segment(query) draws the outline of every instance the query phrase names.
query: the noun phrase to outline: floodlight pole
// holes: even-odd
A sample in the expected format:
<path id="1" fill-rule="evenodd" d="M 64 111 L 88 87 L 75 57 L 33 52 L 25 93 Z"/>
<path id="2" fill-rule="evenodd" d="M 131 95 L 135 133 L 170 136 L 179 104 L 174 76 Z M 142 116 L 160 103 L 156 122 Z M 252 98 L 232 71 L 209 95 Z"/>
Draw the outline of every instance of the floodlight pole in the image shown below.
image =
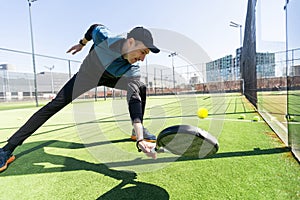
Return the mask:
<path id="1" fill-rule="evenodd" d="M 175 89 L 176 88 L 175 85 L 175 76 L 174 61 L 174 56 L 175 56 L 179 55 L 175 52 L 172 53 L 167 56 L 172 58 L 172 62 L 173 76 L 173 88 Z"/>
<path id="2" fill-rule="evenodd" d="M 288 52 L 289 51 L 288 48 L 288 8 L 289 0 L 286 0 L 286 3 L 284 7 L 285 13 L 285 21 L 286 25 L 285 26 L 286 36 L 285 40 L 286 38 L 286 70 L 287 84 L 289 84 L 288 81 L 289 74 L 287 73 L 289 72 L 288 68 L 289 62 L 288 64 L 289 59 Z M 292 147 L 292 136 L 289 130 L 288 132 L 288 140 L 287 142 L 289 147 Z M 286 116 L 288 120 L 290 117 L 289 112 L 289 108 L 287 105 L 286 114 L 287 112 Z M 287 104 L 289 101 L 289 95 L 287 95 Z M 288 125 L 289 127 L 289 124 Z"/>
<path id="3" fill-rule="evenodd" d="M 285 25 L 286 23 L 285 27 L 286 37 L 285 41 L 286 39 L 285 43 L 286 47 L 285 45 L 286 51 L 286 76 L 288 77 L 289 74 L 287 73 L 289 72 L 288 67 L 288 59 L 289 61 L 288 54 L 288 7 L 287 9 L 289 1 L 290 0 L 286 0 L 286 3 L 284 7 L 285 13 Z"/>
<path id="4" fill-rule="evenodd" d="M 239 28 L 240 30 L 240 47 L 242 47 L 242 25 L 240 24 L 238 24 L 232 21 L 230 21 L 230 26 L 235 28 Z"/>
<path id="5" fill-rule="evenodd" d="M 147 57 L 146 60 L 146 80 L 147 92 L 147 96 L 151 95 L 149 93 L 149 79 L 148 70 L 148 66 Z"/>
<path id="6" fill-rule="evenodd" d="M 38 107 L 38 99 L 37 82 L 36 72 L 35 57 L 34 47 L 33 36 L 32 24 L 31 9 L 31 3 L 36 1 L 38 0 L 28 0 L 29 10 L 30 26 L 31 39 L 32 55 L 33 70 L 34 76 L 34 85 L 35 97 L 36 107 Z"/>

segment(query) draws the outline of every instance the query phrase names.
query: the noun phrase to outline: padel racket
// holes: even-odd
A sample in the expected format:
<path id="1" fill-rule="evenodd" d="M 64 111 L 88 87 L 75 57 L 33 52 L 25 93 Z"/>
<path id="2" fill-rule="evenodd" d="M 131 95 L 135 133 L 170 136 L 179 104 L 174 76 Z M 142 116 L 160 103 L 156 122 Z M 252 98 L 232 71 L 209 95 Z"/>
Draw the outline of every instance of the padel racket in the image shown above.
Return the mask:
<path id="1" fill-rule="evenodd" d="M 179 155 L 185 157 L 191 157 L 202 158 L 214 154 L 218 151 L 219 147 L 217 139 L 213 136 L 207 132 L 197 127 L 192 126 L 188 125 L 176 125 L 167 128 L 161 131 L 157 137 L 156 146 L 155 150 L 159 153 L 166 150 L 174 154 Z"/>

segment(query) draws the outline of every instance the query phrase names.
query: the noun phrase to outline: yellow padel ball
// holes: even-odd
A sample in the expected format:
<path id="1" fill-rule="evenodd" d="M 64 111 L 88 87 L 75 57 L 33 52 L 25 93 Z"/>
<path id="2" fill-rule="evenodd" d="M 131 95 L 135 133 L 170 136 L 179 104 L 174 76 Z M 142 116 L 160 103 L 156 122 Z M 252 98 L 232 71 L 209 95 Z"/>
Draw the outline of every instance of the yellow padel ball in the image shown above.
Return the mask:
<path id="1" fill-rule="evenodd" d="M 260 121 L 260 117 L 258 116 L 254 116 L 252 120 L 255 122 L 259 122 Z"/>
<path id="2" fill-rule="evenodd" d="M 199 108 L 197 112 L 198 117 L 204 119 L 202 118 L 206 118 L 208 115 L 208 110 L 205 108 Z"/>
<path id="3" fill-rule="evenodd" d="M 239 118 L 237 119 L 245 119 L 246 117 L 246 115 L 244 114 L 240 114 Z"/>

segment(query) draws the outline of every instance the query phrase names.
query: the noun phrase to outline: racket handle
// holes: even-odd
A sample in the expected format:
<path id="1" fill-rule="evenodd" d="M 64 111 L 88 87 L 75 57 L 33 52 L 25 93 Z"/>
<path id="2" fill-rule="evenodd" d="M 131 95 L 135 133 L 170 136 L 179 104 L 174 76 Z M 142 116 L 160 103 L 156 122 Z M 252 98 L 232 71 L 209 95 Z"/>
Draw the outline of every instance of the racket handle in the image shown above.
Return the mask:
<path id="1" fill-rule="evenodd" d="M 155 148 L 152 149 L 151 152 L 162 153 L 169 152 L 167 150 L 162 147 L 160 148 L 155 147 Z"/>
<path id="2" fill-rule="evenodd" d="M 159 148 L 155 147 L 151 149 L 151 153 L 154 153 L 158 151 L 158 149 Z"/>

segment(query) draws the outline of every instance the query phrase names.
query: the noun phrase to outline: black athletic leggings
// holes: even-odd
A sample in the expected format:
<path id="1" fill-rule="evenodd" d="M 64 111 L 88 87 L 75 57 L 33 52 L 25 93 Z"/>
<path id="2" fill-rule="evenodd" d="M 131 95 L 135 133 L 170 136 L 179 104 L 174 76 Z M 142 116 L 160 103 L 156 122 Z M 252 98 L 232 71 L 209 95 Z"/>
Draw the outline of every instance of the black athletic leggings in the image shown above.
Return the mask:
<path id="1" fill-rule="evenodd" d="M 146 85 L 139 81 L 139 77 L 115 77 L 103 70 L 103 67 L 101 67 L 99 61 L 95 58 L 95 54 L 92 52 L 86 57 L 81 66 L 79 72 L 72 77 L 63 87 L 58 93 L 54 99 L 31 116 L 27 122 L 14 134 L 9 138 L 8 142 L 16 146 L 20 145 L 51 117 L 83 93 L 98 86 L 106 86 L 127 91 L 127 98 L 130 116 L 132 122 L 143 122 L 143 118 L 146 101 Z"/>

